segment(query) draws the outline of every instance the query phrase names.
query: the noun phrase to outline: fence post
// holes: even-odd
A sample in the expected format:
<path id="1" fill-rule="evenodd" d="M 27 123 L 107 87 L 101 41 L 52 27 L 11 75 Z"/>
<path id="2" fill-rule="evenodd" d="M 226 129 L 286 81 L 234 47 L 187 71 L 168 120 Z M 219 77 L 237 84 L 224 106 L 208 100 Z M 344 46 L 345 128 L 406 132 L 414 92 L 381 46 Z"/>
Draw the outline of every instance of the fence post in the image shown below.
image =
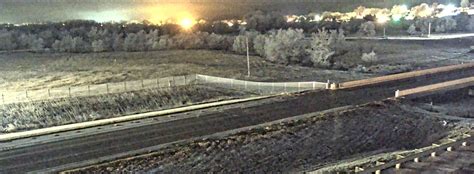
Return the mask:
<path id="1" fill-rule="evenodd" d="M 5 100 L 3 92 L 2 94 L 2 100 L 3 104 L 5 104 Z"/>
<path id="2" fill-rule="evenodd" d="M 51 93 L 49 87 L 48 90 L 48 97 L 51 98 Z"/>
<path id="3" fill-rule="evenodd" d="M 89 84 L 88 86 L 88 95 L 90 96 L 91 95 L 90 86 Z"/>
<path id="4" fill-rule="evenodd" d="M 187 85 L 187 80 L 186 75 L 182 76 L 184 77 L 184 85 Z"/>
<path id="5" fill-rule="evenodd" d="M 168 82 L 168 86 L 171 90 L 171 80 L 169 80 Z"/>
<path id="6" fill-rule="evenodd" d="M 25 93 L 26 98 L 28 99 L 29 98 L 28 95 L 28 90 L 26 90 Z"/>
<path id="7" fill-rule="evenodd" d="M 109 93 L 109 84 L 107 82 L 106 87 L 106 91 L 108 95 Z"/>
<path id="8" fill-rule="evenodd" d="M 68 94 L 71 99 L 71 87 L 69 87 L 68 90 Z"/>
<path id="9" fill-rule="evenodd" d="M 198 85 L 199 85 L 198 74 L 195 74 L 195 80 Z"/>
<path id="10" fill-rule="evenodd" d="M 157 88 L 160 88 L 159 83 L 159 79 L 156 79 L 156 82 Z"/>
<path id="11" fill-rule="evenodd" d="M 141 80 L 141 84 L 143 90 L 144 88 L 144 80 Z"/>

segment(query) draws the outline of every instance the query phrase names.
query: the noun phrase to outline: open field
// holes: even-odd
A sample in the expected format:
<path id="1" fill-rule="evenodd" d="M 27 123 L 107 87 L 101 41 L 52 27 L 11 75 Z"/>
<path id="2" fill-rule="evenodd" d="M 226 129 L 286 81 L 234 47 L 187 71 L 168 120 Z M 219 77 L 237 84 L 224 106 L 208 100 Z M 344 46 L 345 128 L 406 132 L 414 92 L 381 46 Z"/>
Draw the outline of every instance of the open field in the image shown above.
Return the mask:
<path id="1" fill-rule="evenodd" d="M 346 71 L 320 69 L 309 67 L 277 65 L 266 61 L 262 58 L 251 56 L 251 68 L 252 76 L 247 78 L 246 57 L 226 52 L 198 50 L 185 50 L 146 52 L 90 53 L 86 54 L 44 53 L 6 53 L 0 54 L 0 90 L 13 90 L 40 89 L 67 86 L 72 86 L 157 78 L 189 74 L 200 74 L 258 81 L 317 81 L 324 82 L 328 80 L 337 81 L 346 81 L 380 75 L 445 65 L 472 61 L 473 54 L 467 54 L 470 45 L 474 44 L 472 39 L 459 39 L 446 41 L 415 41 L 407 43 L 400 41 L 354 41 L 353 45 L 366 52 L 373 50 L 377 53 L 379 60 L 361 69 L 354 69 Z M 348 62 L 352 62 L 360 57 L 355 56 L 343 58 Z"/>
<path id="2" fill-rule="evenodd" d="M 246 57 L 218 51 L 189 50 L 183 51 L 134 52 L 136 53 L 123 52 L 118 53 L 78 54 L 20 53 L 8 54 L 0 54 L 0 61 L 3 62 L 0 66 L 0 88 L 7 90 L 14 90 L 37 89 L 57 87 L 72 85 L 71 86 L 104 83 L 157 78 L 189 74 L 200 74 L 242 79 L 246 79 L 247 71 Z M 321 70 L 305 67 L 289 67 L 281 65 L 276 65 L 268 62 L 259 57 L 251 57 L 251 66 L 252 76 L 249 80 L 266 81 L 296 81 L 304 79 L 311 79 L 324 82 L 329 79 L 340 80 L 346 80 L 365 77 L 360 75 L 348 72 Z"/>

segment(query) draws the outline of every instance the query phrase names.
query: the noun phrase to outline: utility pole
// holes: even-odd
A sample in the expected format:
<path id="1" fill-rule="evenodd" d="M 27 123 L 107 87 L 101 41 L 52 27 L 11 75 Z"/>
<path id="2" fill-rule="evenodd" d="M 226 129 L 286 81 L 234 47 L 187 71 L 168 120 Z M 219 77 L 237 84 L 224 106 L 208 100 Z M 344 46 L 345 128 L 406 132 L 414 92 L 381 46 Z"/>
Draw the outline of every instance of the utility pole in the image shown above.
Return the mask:
<path id="1" fill-rule="evenodd" d="M 246 45 L 247 59 L 247 68 L 248 72 L 247 77 L 250 77 L 250 65 L 249 50 L 249 39 L 247 35 L 246 40 Z"/>
<path id="2" fill-rule="evenodd" d="M 428 27 L 428 37 L 432 36 L 431 35 L 431 26 L 432 24 L 430 20 Z"/>
<path id="3" fill-rule="evenodd" d="M 387 38 L 386 33 L 386 26 L 384 24 L 383 33 L 383 38 Z"/>

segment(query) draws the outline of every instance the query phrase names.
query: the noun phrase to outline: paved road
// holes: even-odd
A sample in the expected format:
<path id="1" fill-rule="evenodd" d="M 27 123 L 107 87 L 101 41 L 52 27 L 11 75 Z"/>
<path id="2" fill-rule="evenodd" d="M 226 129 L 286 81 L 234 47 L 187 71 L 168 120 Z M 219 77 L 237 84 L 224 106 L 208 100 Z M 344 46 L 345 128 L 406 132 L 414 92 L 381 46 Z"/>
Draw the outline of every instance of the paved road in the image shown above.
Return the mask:
<path id="1" fill-rule="evenodd" d="M 432 75 L 428 78 L 409 79 L 402 81 L 380 84 L 363 88 L 334 91 L 316 91 L 298 95 L 278 97 L 262 104 L 247 107 L 243 109 L 237 107 L 205 113 L 197 117 L 162 123 L 152 124 L 135 128 L 102 133 L 91 136 L 77 137 L 61 141 L 47 143 L 0 152 L 0 173 L 25 173 L 78 162 L 121 153 L 190 138 L 262 123 L 312 112 L 315 112 L 348 105 L 356 105 L 392 97 L 395 90 L 412 88 L 417 86 L 440 82 L 450 79 L 474 76 L 474 69 L 461 72 L 453 72 L 441 75 Z"/>
<path id="2" fill-rule="evenodd" d="M 414 36 L 388 36 L 384 38 L 382 37 L 346 37 L 347 40 L 402 40 L 407 41 L 412 40 L 425 41 L 436 40 L 440 40 L 457 39 L 474 37 L 474 33 L 458 33 L 454 34 L 433 34 L 429 37 L 425 36 L 426 37 Z"/>

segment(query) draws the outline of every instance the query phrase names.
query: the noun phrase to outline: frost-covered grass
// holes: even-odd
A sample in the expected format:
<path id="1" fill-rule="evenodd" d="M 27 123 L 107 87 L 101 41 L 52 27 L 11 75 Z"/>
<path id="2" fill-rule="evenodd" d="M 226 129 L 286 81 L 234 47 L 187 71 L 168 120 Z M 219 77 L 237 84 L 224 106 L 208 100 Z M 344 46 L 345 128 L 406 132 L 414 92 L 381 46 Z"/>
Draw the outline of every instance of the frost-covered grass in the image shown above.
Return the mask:
<path id="1" fill-rule="evenodd" d="M 159 90 L 155 89 L 130 92 L 118 94 L 113 94 L 88 97 L 66 98 L 24 103 L 9 104 L 0 106 L 0 129 L 3 133 L 62 125 L 81 122 L 108 118 L 138 113 L 167 109 L 177 107 L 210 101 L 242 97 L 249 94 L 234 91 L 198 86 L 186 86 L 177 88 L 170 90 Z"/>

